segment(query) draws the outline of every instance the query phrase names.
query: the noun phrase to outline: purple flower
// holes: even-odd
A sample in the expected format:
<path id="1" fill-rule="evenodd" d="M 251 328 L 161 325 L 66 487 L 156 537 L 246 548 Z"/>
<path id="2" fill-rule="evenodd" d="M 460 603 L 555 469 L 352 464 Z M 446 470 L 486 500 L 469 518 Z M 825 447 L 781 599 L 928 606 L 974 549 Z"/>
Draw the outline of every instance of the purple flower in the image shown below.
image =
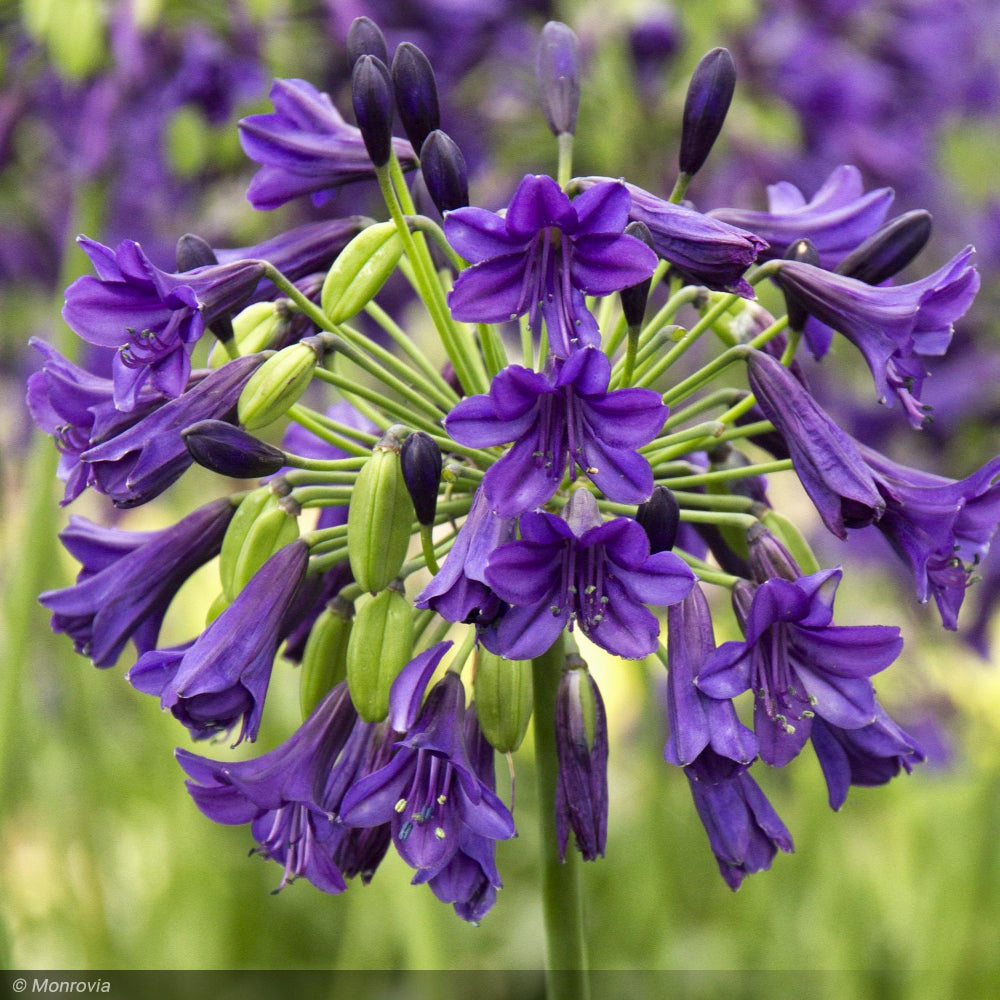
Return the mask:
<path id="1" fill-rule="evenodd" d="M 415 683 L 426 682 L 428 662 L 438 662 L 451 645 L 447 642 L 432 647 L 430 661 L 424 654 L 410 663 L 394 682 L 390 696 L 390 719 L 394 727 L 416 716 L 396 746 L 396 753 L 388 764 L 354 784 L 344 797 L 338 816 L 346 826 L 369 827 L 390 823 L 394 842 L 401 857 L 414 869 L 440 873 L 461 848 L 469 832 L 492 841 L 511 838 L 516 831 L 510 813 L 472 764 L 466 742 L 465 690 L 458 675 L 449 671 L 432 689 L 418 713 L 414 705 Z"/>
<path id="2" fill-rule="evenodd" d="M 126 678 L 137 689 L 160 697 L 161 707 L 170 710 L 190 731 L 195 739 L 204 739 L 230 730 L 242 720 L 241 728 L 235 743 L 256 738 L 274 660 L 286 620 L 293 608 L 308 565 L 308 545 L 300 539 L 278 550 L 251 579 L 231 605 L 222 612 L 190 646 L 180 650 L 152 651 L 141 657 Z"/>
<path id="3" fill-rule="evenodd" d="M 876 720 L 877 708 L 869 677 L 894 661 L 903 647 L 898 628 L 890 626 L 832 626 L 832 605 L 842 572 L 833 568 L 794 580 L 773 578 L 757 586 L 741 580 L 733 589 L 733 605 L 744 628 L 745 640 L 725 643 L 709 656 L 697 680 L 699 688 L 711 698 L 732 698 L 748 689 L 754 690 L 754 728 L 762 760 L 773 766 L 784 766 L 799 753 L 809 737 L 814 715 L 843 729 L 858 729 Z"/>
<path id="4" fill-rule="evenodd" d="M 273 113 L 250 116 L 239 121 L 241 143 L 247 156 L 261 165 L 247 191 L 247 199 L 258 210 L 274 209 L 291 200 L 309 194 L 316 205 L 325 202 L 339 186 L 356 180 L 374 178 L 375 172 L 359 130 L 345 122 L 327 95 L 302 79 L 277 79 L 269 92 L 275 109 Z M 409 143 L 401 139 L 392 139 L 392 147 L 404 169 L 415 167 L 416 159 Z"/>
<path id="5" fill-rule="evenodd" d="M 477 207 L 461 208 L 447 214 L 444 232 L 455 249 L 473 265 L 459 275 L 447 301 L 456 320 L 499 323 L 527 313 L 532 330 L 538 333 L 544 318 L 552 353 L 564 359 L 580 347 L 598 345 L 600 334 L 596 320 L 586 308 L 584 294 L 603 295 L 631 286 L 650 276 L 656 265 L 655 255 L 642 242 L 622 233 L 628 221 L 629 196 L 623 184 L 613 181 L 597 184 L 572 201 L 551 177 L 530 174 L 520 182 L 504 217 Z"/>
<path id="6" fill-rule="evenodd" d="M 334 860 L 334 852 L 346 832 L 331 820 L 326 805 L 328 787 L 335 778 L 335 765 L 356 724 L 357 717 L 344 682 L 330 692 L 291 737 L 275 749 L 256 759 L 227 763 L 207 759 L 178 748 L 176 758 L 191 780 L 185 783 L 198 808 L 214 822 L 236 825 L 250 823 L 259 847 L 254 851 L 281 864 L 284 870 L 279 889 L 303 876 L 319 889 L 334 894 L 346 889 L 343 875 Z"/>
<path id="7" fill-rule="evenodd" d="M 668 608 L 668 671 L 667 710 L 670 734 L 663 754 L 667 762 L 681 766 L 691 765 L 705 753 L 714 755 L 720 765 L 714 769 L 729 776 L 745 769 L 757 755 L 757 743 L 752 732 L 739 721 L 731 700 L 711 698 L 698 688 L 696 682 L 704 665 L 716 648 L 708 602 L 697 583 L 684 599 Z"/>
<path id="8" fill-rule="evenodd" d="M 570 831 L 584 860 L 594 860 L 605 853 L 608 806 L 607 761 L 609 756 L 606 713 L 599 689 L 583 663 L 563 670 L 556 698 L 555 728 L 559 767 L 555 798 L 556 829 L 560 860 L 564 860 Z"/>
<path id="9" fill-rule="evenodd" d="M 670 263 L 685 280 L 717 290 L 731 291 L 753 299 L 753 291 L 742 275 L 767 246 L 766 242 L 754 234 L 686 207 L 670 203 L 634 185 L 626 184 L 631 203 L 627 220 L 643 222 L 650 230 L 656 255 Z M 600 176 L 576 179 L 585 187 L 604 184 L 609 180 Z"/>
<path id="10" fill-rule="evenodd" d="M 89 656 L 97 667 L 114 665 L 128 640 L 132 638 L 141 654 L 154 647 L 163 618 L 178 589 L 196 569 L 218 554 L 222 540 L 235 509 L 226 497 L 201 507 L 171 527 L 154 532 L 133 532 L 101 527 L 81 518 L 71 517 L 69 527 L 59 535 L 66 549 L 82 563 L 75 586 L 41 594 L 38 600 L 53 613 L 52 630 L 70 635 L 78 652 Z"/>
<path id="11" fill-rule="evenodd" d="M 1000 455 L 964 479 L 956 481 L 899 465 L 872 449 L 859 445 L 859 452 L 870 469 L 878 489 L 885 499 L 885 512 L 878 524 L 880 530 L 913 573 L 918 599 L 923 602 L 933 594 L 946 629 L 957 629 L 957 617 L 972 572 L 985 557 L 1000 520 Z"/>
<path id="12" fill-rule="evenodd" d="M 810 315 L 841 333 L 859 349 L 871 370 L 880 400 L 886 403 L 890 390 L 901 400 L 912 426 L 920 428 L 926 418 L 926 409 L 919 404 L 920 389 L 927 372 L 920 357 L 944 355 L 953 333 L 953 323 L 967 311 L 979 289 L 979 276 L 972 264 L 973 248 L 968 247 L 941 268 L 920 281 L 894 286 L 873 286 L 799 262 L 783 261 L 776 279 L 783 291 Z"/>
<path id="13" fill-rule="evenodd" d="M 480 486 L 473 497 L 472 506 L 440 570 L 421 592 L 415 602 L 417 607 L 431 608 L 448 621 L 463 622 L 475 619 L 490 621 L 499 609 L 499 601 L 486 582 L 486 569 L 489 557 L 498 546 L 513 539 L 515 530 L 515 518 L 501 517 L 491 510 L 484 489 Z"/>
<path id="14" fill-rule="evenodd" d="M 832 809 L 839 810 L 846 800 L 850 785 L 875 786 L 887 783 L 903 769 L 910 773 L 914 765 L 925 760 L 924 753 L 912 738 L 907 734 L 877 705 L 876 718 L 871 724 L 858 729 L 844 729 L 828 723 L 821 718 L 814 719 L 811 736 L 814 749 L 827 783 L 829 803 Z"/>
<path id="15" fill-rule="evenodd" d="M 800 481 L 815 505 L 828 529 L 842 539 L 846 538 L 846 527 L 861 527 L 879 520 L 885 509 L 885 501 L 853 438 L 841 429 L 786 367 L 764 352 L 751 351 L 747 358 L 749 385 L 764 416 L 772 422 L 786 444 Z"/>
<path id="16" fill-rule="evenodd" d="M 413 884 L 427 882 L 439 901 L 453 904 L 456 915 L 471 923 L 478 924 L 492 907 L 502 883 L 496 864 L 496 840 L 476 833 L 466 825 L 460 832 L 458 850 L 440 870 L 419 869 L 414 877 Z M 477 776 L 491 792 L 495 791 L 494 750 L 482 733 L 474 711 L 467 711 L 465 723 L 465 741 L 471 763 Z"/>
<path id="17" fill-rule="evenodd" d="M 60 455 L 58 476 L 66 485 L 62 506 L 72 502 L 88 486 L 96 486 L 93 466 L 80 458 L 94 443 L 117 434 L 141 420 L 164 401 L 149 385 L 141 391 L 135 408 L 125 414 L 114 406 L 112 381 L 75 366 L 45 341 L 33 338 L 30 342 L 44 357 L 43 368 L 29 376 L 27 384 L 27 405 L 34 421 L 43 431 L 53 436 Z"/>
<path id="18" fill-rule="evenodd" d="M 768 242 L 769 246 L 761 255 L 764 259 L 784 258 L 792 245 L 800 239 L 808 239 L 818 252 L 822 268 L 831 270 L 848 254 L 880 227 L 893 200 L 893 191 L 889 188 L 879 188 L 865 193 L 860 171 L 854 166 L 842 165 L 835 168 L 809 202 L 796 186 L 786 181 L 768 186 L 768 212 L 725 208 L 711 211 L 711 217 L 750 230 Z"/>
<path id="19" fill-rule="evenodd" d="M 254 291 L 265 269 L 260 260 L 243 260 L 221 265 L 208 265 L 182 274 L 171 274 L 154 267 L 137 243 L 125 239 L 113 250 L 83 236 L 78 241 L 93 263 L 99 277 L 82 276 L 67 289 L 63 316 L 69 326 L 88 343 L 118 350 L 112 363 L 115 406 L 125 411 L 135 408 L 139 392 L 148 381 L 160 394 L 176 397 L 185 389 L 191 370 L 189 353 L 207 325 L 241 305 Z"/>
<path id="20" fill-rule="evenodd" d="M 220 369 L 206 373 L 197 373 L 192 385 L 183 393 L 114 435 L 106 437 L 80 453 L 80 459 L 89 466 L 88 481 L 99 492 L 110 496 L 117 507 L 128 508 L 143 504 L 161 493 L 180 477 L 193 461 L 182 436 L 183 429 L 204 419 L 232 420 L 235 416 L 237 403 L 243 387 L 264 359 L 263 355 L 248 355 L 229 362 Z"/>
<path id="21" fill-rule="evenodd" d="M 508 367 L 493 378 L 489 395 L 472 396 L 456 404 L 444 424 L 455 440 L 472 447 L 485 447 L 515 441 L 514 446 L 487 471 L 482 485 L 493 509 L 502 516 L 513 516 L 541 505 L 558 490 L 569 463 L 571 477 L 578 466 L 609 499 L 634 504 L 647 500 L 654 486 L 651 468 L 635 449 L 653 440 L 662 427 L 668 412 L 658 393 L 642 388 L 626 388 L 609 392 L 610 361 L 598 348 L 583 348 L 548 375 L 517 366 Z"/>
<path id="22" fill-rule="evenodd" d="M 480 634 L 486 647 L 511 659 L 531 658 L 547 651 L 566 625 L 577 622 L 585 635 L 602 648 L 625 658 L 641 658 L 655 650 L 659 633 L 659 621 L 643 604 L 670 605 L 682 599 L 694 584 L 694 574 L 672 551 L 650 555 L 648 538 L 640 525 L 630 518 L 617 518 L 603 523 L 594 497 L 583 489 L 575 492 L 565 510 L 566 520 L 547 513 L 525 513 L 520 520 L 521 539 L 498 547 L 490 557 L 485 578 L 498 597 L 514 606 Z"/>
<path id="23" fill-rule="evenodd" d="M 743 771 L 732 777 L 713 782 L 699 779 L 690 768 L 685 768 L 697 811 L 706 831 L 721 874 L 731 889 L 738 889 L 745 875 L 768 869 L 778 849 L 788 852 L 794 851 L 791 835 L 749 772 Z"/>

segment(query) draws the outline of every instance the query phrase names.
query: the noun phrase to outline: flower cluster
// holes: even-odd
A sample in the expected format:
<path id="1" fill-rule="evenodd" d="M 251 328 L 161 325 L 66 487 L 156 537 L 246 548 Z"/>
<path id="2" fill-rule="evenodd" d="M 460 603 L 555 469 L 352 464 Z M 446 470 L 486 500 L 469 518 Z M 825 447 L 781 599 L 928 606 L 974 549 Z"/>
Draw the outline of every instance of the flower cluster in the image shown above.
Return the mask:
<path id="1" fill-rule="evenodd" d="M 196 462 L 219 474 L 261 483 L 207 504 L 169 528 L 139 533 L 73 519 L 61 540 L 82 565 L 76 585 L 41 595 L 54 625 L 99 667 L 112 667 L 132 641 L 137 654 L 126 679 L 176 718 L 196 741 L 229 734 L 252 743 L 265 723 L 268 688 L 284 680 L 277 656 L 298 664 L 303 724 L 272 752 L 232 763 L 177 750 L 194 803 L 214 821 L 250 826 L 258 854 L 282 866 L 281 887 L 301 877 L 330 894 L 372 877 L 390 846 L 463 920 L 480 921 L 497 899 L 496 842 L 516 836 L 515 819 L 495 781 L 494 752 L 516 752 L 533 715 L 542 802 L 555 834 L 543 849 L 563 860 L 572 840 L 586 861 L 605 855 L 609 817 L 608 758 L 614 727 L 579 646 L 630 661 L 656 656 L 667 669 L 668 762 L 682 768 L 723 878 L 733 888 L 792 847 L 792 838 L 750 771 L 757 761 L 783 768 L 812 744 L 836 810 L 852 785 L 879 785 L 923 759 L 921 750 L 878 703 L 871 678 L 900 658 L 903 638 L 895 625 L 832 623 L 841 569 L 821 569 L 796 527 L 771 508 L 765 475 L 794 471 L 833 535 L 874 525 L 913 571 L 917 599 L 936 598 L 945 626 L 956 629 L 963 595 L 1000 519 L 999 458 L 958 482 L 903 467 L 841 429 L 809 389 L 797 353 L 802 337 L 819 360 L 837 332 L 868 361 L 880 399 L 895 393 L 917 428 L 924 356 L 942 355 L 979 285 L 971 247 L 923 279 L 886 284 L 927 238 L 923 216 L 886 220 L 892 193 L 864 190 L 858 170 L 840 167 L 810 201 L 789 183 L 773 189 L 768 213 L 723 208 L 709 215 L 681 201 L 719 136 L 736 82 L 727 50 L 708 52 L 687 91 L 675 189 L 664 198 L 624 181 L 571 173 L 581 71 L 575 34 L 556 22 L 543 29 L 536 72 L 543 111 L 559 147 L 558 177 L 528 173 L 499 211 L 469 204 L 466 160 L 444 125 L 430 60 L 409 42 L 390 53 L 378 26 L 360 17 L 348 32 L 355 126 L 306 80 L 276 80 L 272 111 L 240 122 L 243 150 L 259 166 L 247 197 L 261 211 L 309 196 L 317 205 L 357 179 L 377 182 L 388 219 L 355 216 L 297 227 L 250 248 L 214 250 L 190 235 L 180 239 L 176 272 L 155 268 L 137 243 L 82 242 L 97 271 L 69 286 L 64 316 L 83 341 L 116 349 L 110 378 L 73 364 L 42 342 L 43 367 L 28 380 L 29 408 L 60 449 L 66 504 L 91 487 L 125 509 L 154 499 Z M 187 577 L 218 554 L 218 589 L 202 629 L 181 645 L 161 646 L 159 628 Z M 387 283 L 401 271 L 449 361 L 441 369 Z M 716 645 L 706 587 L 728 591 L 742 639 Z M 752 300 L 762 280 L 776 282 L 789 309 L 775 320 Z M 745 370 L 748 392 L 714 383 L 733 364 Z M 191 355 L 212 334 L 217 340 L 206 368 L 192 369 Z M 291 421 L 280 448 L 256 433 L 284 419 Z M 713 335 L 724 345 L 715 356 L 690 350 Z M 746 443 L 774 452 L 776 462 L 756 462 Z"/>

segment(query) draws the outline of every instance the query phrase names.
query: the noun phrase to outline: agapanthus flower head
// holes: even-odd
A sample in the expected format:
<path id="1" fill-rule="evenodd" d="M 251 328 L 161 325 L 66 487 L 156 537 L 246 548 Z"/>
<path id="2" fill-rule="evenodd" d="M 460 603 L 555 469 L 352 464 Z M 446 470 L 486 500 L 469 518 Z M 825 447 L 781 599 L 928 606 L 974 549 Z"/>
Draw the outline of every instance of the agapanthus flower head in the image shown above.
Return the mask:
<path id="1" fill-rule="evenodd" d="M 766 241 L 753 233 L 681 205 L 671 203 L 632 184 L 626 184 L 630 200 L 627 219 L 644 223 L 649 229 L 655 254 L 669 263 L 686 281 L 715 290 L 732 291 L 748 298 L 753 298 L 753 289 L 742 276 L 768 245 Z M 609 179 L 604 177 L 583 177 L 574 182 L 589 190 L 592 185 L 607 183 Z"/>
<path id="2" fill-rule="evenodd" d="M 830 270 L 878 229 L 884 220 L 894 197 L 891 188 L 880 188 L 865 192 L 861 173 L 855 166 L 841 165 L 834 169 L 809 201 L 795 185 L 784 181 L 768 186 L 768 211 L 761 211 L 721 208 L 709 213 L 712 217 L 752 231 L 770 244 L 761 255 L 763 259 L 780 259 L 786 256 L 791 245 L 799 239 L 809 239 L 819 254 L 819 266 Z"/>
<path id="3" fill-rule="evenodd" d="M 749 772 L 743 771 L 730 778 L 714 781 L 701 780 L 688 768 L 686 772 L 696 809 L 706 831 L 721 874 L 732 890 L 739 888 L 745 876 L 769 868 L 779 848 L 787 853 L 794 850 L 791 835 Z"/>
<path id="4" fill-rule="evenodd" d="M 291 737 L 275 749 L 255 759 L 226 763 L 202 757 L 178 748 L 176 758 L 189 777 L 186 785 L 199 810 L 216 822 L 235 825 L 251 823 L 253 835 L 260 845 L 255 851 L 281 865 L 284 870 L 279 889 L 302 876 L 324 892 L 337 893 L 346 889 L 344 878 L 333 856 L 346 831 L 331 819 L 326 801 L 335 765 L 352 732 L 357 718 L 344 682 L 330 692 Z"/>
<path id="5" fill-rule="evenodd" d="M 296 198 L 311 194 L 314 204 L 321 204 L 329 198 L 335 189 L 349 182 L 374 177 L 374 168 L 359 130 L 345 122 L 327 95 L 303 80 L 279 79 L 273 83 L 270 96 L 275 109 L 273 113 L 251 116 L 239 121 L 241 142 L 247 157 L 262 165 L 248 187 L 247 197 L 254 208 L 265 210 L 273 209 Z M 415 166 L 415 156 L 408 142 L 393 138 L 392 148 L 404 169 Z"/>
<path id="6" fill-rule="evenodd" d="M 570 657 L 562 674 L 556 698 L 555 728 L 559 768 L 555 799 L 556 829 L 560 860 L 564 860 L 570 831 L 584 860 L 594 860 L 605 853 L 608 806 L 608 738 L 606 713 L 600 692 L 584 662 L 577 657 Z"/>
<path id="7" fill-rule="evenodd" d="M 628 658 L 641 658 L 655 650 L 660 624 L 644 604 L 669 605 L 683 598 L 694 584 L 694 574 L 672 551 L 650 555 L 648 538 L 638 522 L 623 516 L 603 523 L 594 497 L 585 490 L 577 490 L 566 505 L 566 519 L 545 513 L 526 513 L 520 519 L 521 539 L 498 547 L 489 558 L 485 578 L 498 597 L 513 606 L 494 624 L 483 630 L 480 637 L 488 649 L 512 659 L 535 657 L 546 651 L 566 625 L 577 625 L 590 640 L 610 652 Z"/>
<path id="8" fill-rule="evenodd" d="M 647 499 L 653 488 L 653 475 L 647 462 L 635 449 L 651 441 L 661 429 L 668 412 L 657 392 L 633 387 L 608 392 L 611 368 L 608 358 L 600 349 L 588 347 L 576 352 L 547 374 L 512 365 L 494 377 L 489 394 L 469 397 L 458 403 L 445 420 L 446 429 L 459 442 L 477 448 L 514 441 L 514 446 L 488 470 L 482 484 L 492 508 L 501 515 L 514 516 L 544 503 L 560 488 L 568 463 L 571 476 L 578 466 L 609 499 L 636 504 Z"/>
<path id="9" fill-rule="evenodd" d="M 845 336 L 859 349 L 872 372 L 880 402 L 886 402 L 891 391 L 901 401 L 913 426 L 920 428 L 926 419 L 926 411 L 919 403 L 920 388 L 927 373 L 921 357 L 944 355 L 951 340 L 954 322 L 966 312 L 979 289 L 979 276 L 972 263 L 973 247 L 968 247 L 934 273 L 913 283 L 890 286 L 870 286 L 861 281 L 790 260 L 782 263 L 776 279 L 788 298 L 794 299 L 804 311 Z"/>
<path id="10" fill-rule="evenodd" d="M 516 518 L 500 516 L 492 510 L 484 489 L 481 485 L 474 495 L 471 508 L 440 570 L 416 598 L 416 607 L 431 608 L 447 620 L 455 622 L 478 620 L 491 621 L 499 610 L 500 602 L 486 582 L 486 568 L 492 552 L 500 545 L 514 538 Z"/>
<path id="11" fill-rule="evenodd" d="M 75 586 L 41 594 L 38 600 L 53 613 L 52 630 L 69 634 L 77 651 L 89 656 L 97 667 L 113 666 L 131 637 L 141 653 L 154 647 L 162 620 L 177 591 L 196 569 L 216 555 L 235 508 L 226 497 L 203 506 L 169 528 L 151 532 L 133 532 L 99 526 L 82 518 L 71 518 L 69 527 L 59 536 L 67 549 L 82 565 Z"/>
<path id="12" fill-rule="evenodd" d="M 745 641 L 726 642 L 710 655 L 698 677 L 698 687 L 712 698 L 731 698 L 751 688 L 754 693 L 754 729 L 762 760 L 773 766 L 784 766 L 797 755 L 808 740 L 815 715 L 845 729 L 858 729 L 873 722 L 878 711 L 869 677 L 884 669 L 898 657 L 903 643 L 895 626 L 832 626 L 833 601 L 842 573 L 836 568 L 789 580 L 774 577 L 758 585 L 740 580 L 733 589 L 733 604 L 745 633 Z"/>
<path id="13" fill-rule="evenodd" d="M 437 874 L 449 864 L 462 846 L 464 829 L 492 841 L 513 837 L 515 830 L 511 814 L 472 765 L 466 740 L 465 690 L 458 675 L 449 671 L 434 685 L 407 731 L 396 744 L 396 753 L 385 766 L 355 783 L 345 796 L 338 815 L 346 826 L 368 827 L 391 823 L 392 838 L 400 855 L 411 867 Z M 423 661 L 412 661 L 397 678 L 390 695 L 390 718 L 411 718 L 413 714 L 413 673 L 425 678 Z M 432 651 L 439 661 L 451 643 L 439 643 Z"/>
<path id="14" fill-rule="evenodd" d="M 600 339 L 597 321 L 585 306 L 584 294 L 603 295 L 633 285 L 651 274 L 656 266 L 655 255 L 639 241 L 623 234 L 628 220 L 629 195 L 624 185 L 613 180 L 595 185 L 572 201 L 551 177 L 530 174 L 521 181 L 504 216 L 473 206 L 448 213 L 444 228 L 450 244 L 473 265 L 459 275 L 447 301 L 456 320 L 501 323 L 527 313 L 532 328 L 537 334 L 544 319 L 552 352 L 564 359 L 581 347 L 596 345 Z"/>
<path id="15" fill-rule="evenodd" d="M 152 651 L 142 656 L 127 676 L 132 686 L 159 697 L 162 708 L 170 710 L 191 732 L 194 739 L 203 739 L 232 730 L 239 723 L 241 727 L 235 742 L 256 739 L 273 663 L 307 568 L 309 546 L 301 539 L 281 548 L 262 566 L 232 603 L 187 648 L 171 651 Z"/>
<path id="16" fill-rule="evenodd" d="M 88 343 L 117 350 L 112 363 L 115 405 L 126 411 L 136 407 L 139 392 L 148 381 L 159 393 L 174 398 L 184 390 L 191 372 L 190 353 L 206 326 L 246 301 L 254 291 L 265 269 L 260 260 L 245 260 L 200 267 L 185 273 L 171 274 L 153 266 L 137 243 L 125 239 L 113 250 L 83 236 L 78 241 L 93 263 L 99 277 L 82 276 L 67 289 L 63 317 L 71 328 Z"/>
<path id="17" fill-rule="evenodd" d="M 925 761 L 925 755 L 915 740 L 901 729 L 878 705 L 876 719 L 868 725 L 857 729 L 844 729 L 831 724 L 820 718 L 814 719 L 811 736 L 812 743 L 826 780 L 830 807 L 838 811 L 846 800 L 850 786 L 875 786 L 887 783 L 903 769 L 910 773 L 914 765 Z"/>

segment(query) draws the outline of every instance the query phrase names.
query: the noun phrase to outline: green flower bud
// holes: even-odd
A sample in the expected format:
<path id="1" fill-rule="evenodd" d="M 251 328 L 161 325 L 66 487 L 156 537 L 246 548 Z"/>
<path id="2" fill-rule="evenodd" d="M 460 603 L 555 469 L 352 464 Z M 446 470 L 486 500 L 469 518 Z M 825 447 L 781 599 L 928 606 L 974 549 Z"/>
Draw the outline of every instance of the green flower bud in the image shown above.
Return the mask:
<path id="1" fill-rule="evenodd" d="M 783 515 L 772 509 L 768 508 L 765 512 L 759 515 L 759 519 L 767 528 L 785 547 L 798 564 L 804 574 L 809 575 L 820 571 L 821 567 L 816 557 L 804 537 L 792 521 Z"/>
<path id="2" fill-rule="evenodd" d="M 479 725 L 490 744 L 500 752 L 514 751 L 519 747 L 524 737 L 533 709 L 531 660 L 506 660 L 497 655 L 481 649 L 478 653 L 474 681 L 474 697 Z"/>
<path id="3" fill-rule="evenodd" d="M 321 356 L 321 348 L 319 339 L 311 337 L 285 348 L 266 360 L 250 378 L 243 390 L 238 403 L 238 415 L 240 423 L 248 430 L 253 430 L 266 426 L 281 416 L 296 403 L 310 383 Z"/>
<path id="4" fill-rule="evenodd" d="M 244 497 L 231 521 L 221 546 L 219 568 L 223 593 L 228 601 L 232 601 L 255 572 L 274 552 L 298 537 L 297 520 L 278 507 L 279 498 L 270 486 L 263 486 Z"/>
<path id="5" fill-rule="evenodd" d="M 363 589 L 372 593 L 383 590 L 399 572 L 405 558 L 409 543 L 413 518 L 413 508 L 400 465 L 400 443 L 391 429 L 382 436 L 357 477 L 348 514 L 348 554 L 354 578 Z"/>
<path id="6" fill-rule="evenodd" d="M 403 248 L 398 230 L 392 220 L 369 226 L 351 240 L 336 258 L 325 279 L 321 294 L 321 305 L 324 312 L 333 323 L 342 323 L 361 311 L 381 288 L 398 264 Z"/>
<path id="7" fill-rule="evenodd" d="M 361 718 L 368 722 L 380 722 L 388 713 L 390 688 L 399 673 L 411 658 L 414 638 L 412 611 L 400 584 L 373 595 L 364 595 L 357 603 L 357 613 L 347 645 L 346 672 L 351 698 Z"/>
<path id="8" fill-rule="evenodd" d="M 302 657 L 300 672 L 300 704 L 303 718 L 307 717 L 327 692 L 346 677 L 348 641 L 351 633 L 354 608 L 352 603 L 338 596 L 329 602 L 313 624 Z"/>
<path id="9" fill-rule="evenodd" d="M 289 321 L 287 308 L 277 302 L 260 302 L 251 304 L 234 317 L 232 321 L 235 342 L 241 355 L 261 352 L 280 340 L 282 334 Z M 231 359 L 223 344 L 217 342 L 213 347 L 209 357 L 209 368 L 218 368 Z"/>

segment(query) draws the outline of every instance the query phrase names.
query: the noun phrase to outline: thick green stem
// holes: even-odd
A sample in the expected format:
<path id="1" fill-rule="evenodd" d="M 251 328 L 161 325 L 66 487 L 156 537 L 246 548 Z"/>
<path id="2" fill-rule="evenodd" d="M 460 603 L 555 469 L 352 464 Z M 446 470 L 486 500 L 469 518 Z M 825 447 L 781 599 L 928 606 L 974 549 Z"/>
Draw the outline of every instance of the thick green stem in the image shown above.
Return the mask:
<path id="1" fill-rule="evenodd" d="M 543 907 L 546 937 L 547 1000 L 589 1000 L 589 978 L 583 922 L 583 903 L 580 879 L 580 860 L 576 851 L 570 848 L 564 863 L 559 860 L 555 816 L 555 796 L 559 769 L 555 729 L 556 696 L 565 661 L 564 641 L 562 635 L 548 652 L 533 660 L 534 740 L 539 801 L 538 806 L 541 839 L 540 850 L 542 873 Z"/>

